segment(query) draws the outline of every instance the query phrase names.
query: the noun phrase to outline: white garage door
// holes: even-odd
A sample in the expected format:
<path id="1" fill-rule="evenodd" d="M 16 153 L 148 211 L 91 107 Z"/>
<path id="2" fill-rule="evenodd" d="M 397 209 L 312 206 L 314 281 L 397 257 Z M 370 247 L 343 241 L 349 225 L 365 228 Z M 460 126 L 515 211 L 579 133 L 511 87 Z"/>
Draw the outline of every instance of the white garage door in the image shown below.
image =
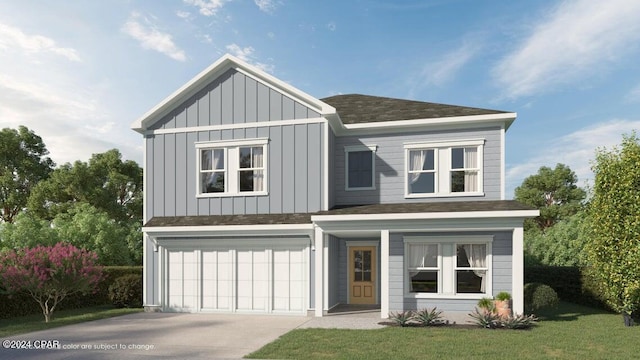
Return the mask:
<path id="1" fill-rule="evenodd" d="M 178 311 L 224 311 L 257 312 L 303 312 L 305 308 L 305 297 L 307 272 L 305 248 L 266 248 L 246 247 L 237 249 L 175 250 L 167 250 L 166 273 L 168 278 L 166 291 L 169 310 Z"/>

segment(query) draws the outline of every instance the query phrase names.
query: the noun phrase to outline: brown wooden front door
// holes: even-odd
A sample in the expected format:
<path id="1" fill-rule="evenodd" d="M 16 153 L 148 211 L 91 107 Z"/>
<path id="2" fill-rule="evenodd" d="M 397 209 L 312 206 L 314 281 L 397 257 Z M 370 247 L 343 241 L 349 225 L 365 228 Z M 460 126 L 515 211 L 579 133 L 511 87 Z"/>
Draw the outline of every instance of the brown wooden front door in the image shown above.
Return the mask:
<path id="1" fill-rule="evenodd" d="M 376 247 L 372 246 L 349 247 L 349 304 L 376 304 L 376 286 L 375 288 L 377 274 L 376 263 Z"/>

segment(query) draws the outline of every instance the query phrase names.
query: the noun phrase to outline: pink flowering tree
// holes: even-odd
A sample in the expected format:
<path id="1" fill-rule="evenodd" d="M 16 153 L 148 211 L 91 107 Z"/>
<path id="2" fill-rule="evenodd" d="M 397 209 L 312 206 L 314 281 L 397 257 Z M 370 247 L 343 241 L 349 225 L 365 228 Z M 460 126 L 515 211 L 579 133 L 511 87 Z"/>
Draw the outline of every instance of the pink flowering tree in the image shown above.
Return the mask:
<path id="1" fill-rule="evenodd" d="M 72 245 L 64 243 L 58 243 L 53 246 L 38 246 L 34 248 L 7 251 L 0 254 L 0 286 L 9 293 L 27 292 L 37 301 L 41 308 L 46 322 L 50 321 L 51 315 L 59 303 L 69 295 L 77 293 L 87 294 L 96 290 L 98 284 L 102 278 L 102 268 L 97 265 L 97 255 L 93 252 L 77 248 Z"/>

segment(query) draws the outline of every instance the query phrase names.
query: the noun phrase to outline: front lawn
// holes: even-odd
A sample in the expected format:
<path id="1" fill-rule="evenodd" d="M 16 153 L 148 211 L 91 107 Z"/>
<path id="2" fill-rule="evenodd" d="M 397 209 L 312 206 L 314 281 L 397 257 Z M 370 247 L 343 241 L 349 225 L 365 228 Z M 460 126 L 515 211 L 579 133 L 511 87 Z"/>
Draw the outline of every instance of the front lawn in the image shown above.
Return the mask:
<path id="1" fill-rule="evenodd" d="M 66 325 L 118 316 L 143 311 L 143 308 L 115 308 L 109 305 L 76 309 L 56 311 L 54 311 L 52 319 L 49 323 L 45 323 L 43 314 L 31 315 L 0 320 L 0 338 L 30 332 L 49 329 Z"/>
<path id="2" fill-rule="evenodd" d="M 621 315 L 568 303 L 562 303 L 555 309 L 540 313 L 540 320 L 537 326 L 530 330 L 493 330 L 477 328 L 436 327 L 428 328 L 408 328 L 392 327 L 376 330 L 314 329 L 301 329 L 292 331 L 246 357 L 250 358 L 279 359 L 418 359 L 477 359 L 500 358 L 536 359 L 543 358 L 576 359 L 634 359 L 640 357 L 640 326 L 624 327 Z"/>

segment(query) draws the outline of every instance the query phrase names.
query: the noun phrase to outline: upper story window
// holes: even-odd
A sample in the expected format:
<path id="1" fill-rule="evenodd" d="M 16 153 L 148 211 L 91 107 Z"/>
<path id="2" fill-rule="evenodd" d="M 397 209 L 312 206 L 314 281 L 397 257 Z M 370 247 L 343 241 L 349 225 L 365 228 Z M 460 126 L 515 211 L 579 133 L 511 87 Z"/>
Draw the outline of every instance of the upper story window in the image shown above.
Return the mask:
<path id="1" fill-rule="evenodd" d="M 204 196 L 263 195 L 267 194 L 266 176 L 267 172 L 267 148 L 268 139 L 247 139 L 245 140 L 219 141 L 196 143 L 196 148 L 198 152 L 198 196 Z"/>
<path id="2" fill-rule="evenodd" d="M 375 154 L 377 147 L 376 145 L 358 145 L 354 146 L 345 146 L 345 186 L 346 190 L 370 190 L 375 189 Z"/>
<path id="3" fill-rule="evenodd" d="M 493 237 L 480 235 L 476 236 L 462 235 L 460 236 L 412 236 L 404 238 L 405 248 L 405 267 L 408 274 L 405 295 L 416 297 L 466 297 L 479 298 L 486 294 L 492 294 L 490 273 L 492 258 L 491 252 Z"/>
<path id="4" fill-rule="evenodd" d="M 472 140 L 459 140 L 447 142 L 430 142 L 405 144 L 406 172 L 405 197 L 416 197 L 456 196 L 473 195 L 483 195 L 482 184 L 482 159 L 484 139 L 474 139 Z"/>

